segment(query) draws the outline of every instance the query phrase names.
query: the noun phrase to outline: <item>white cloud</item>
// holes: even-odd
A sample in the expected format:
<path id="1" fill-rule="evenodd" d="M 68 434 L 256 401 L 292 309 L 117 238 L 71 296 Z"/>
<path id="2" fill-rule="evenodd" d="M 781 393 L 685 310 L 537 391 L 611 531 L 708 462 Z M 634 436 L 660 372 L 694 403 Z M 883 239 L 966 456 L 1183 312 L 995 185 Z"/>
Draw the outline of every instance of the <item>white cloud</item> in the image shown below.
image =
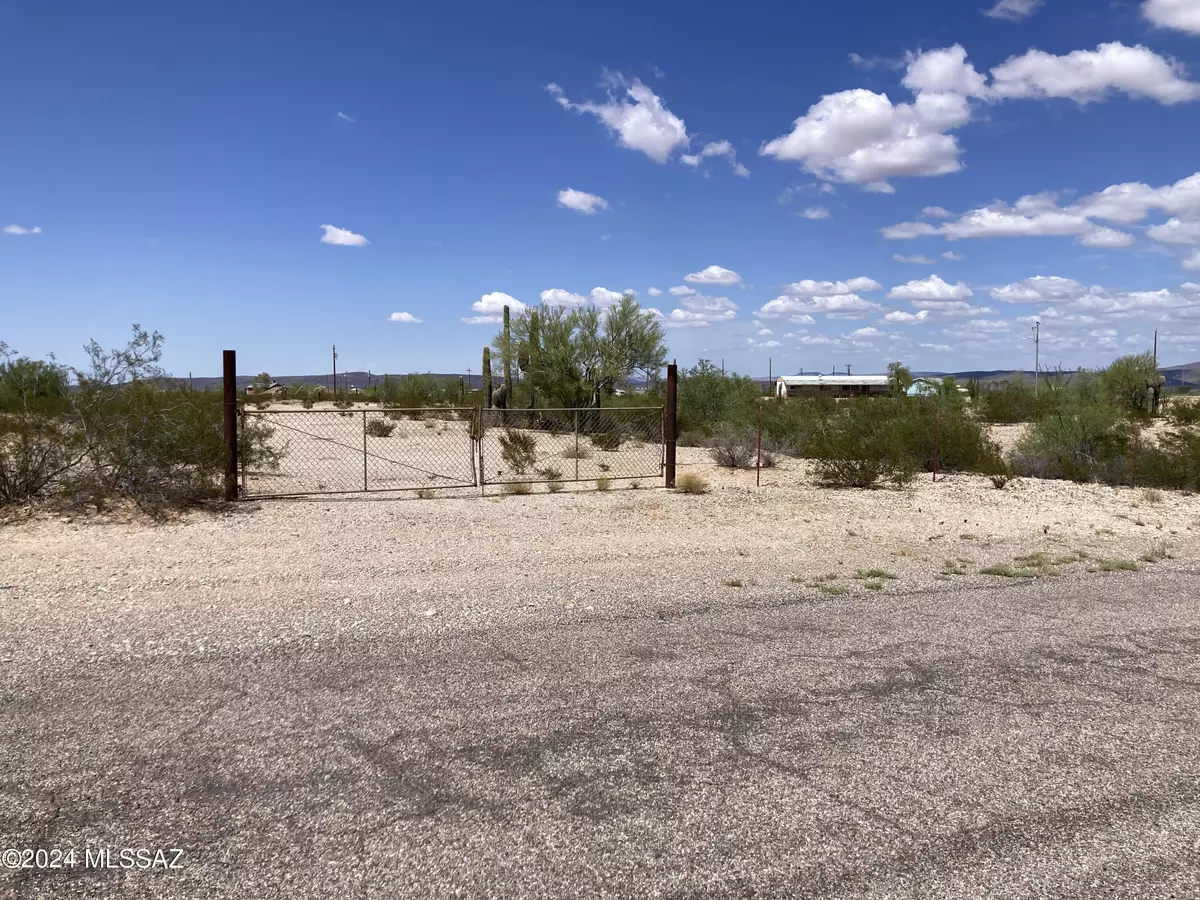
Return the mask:
<path id="1" fill-rule="evenodd" d="M 694 294 L 679 300 L 679 306 L 693 312 L 714 314 L 737 310 L 738 306 L 726 297 L 711 297 L 699 294 Z"/>
<path id="2" fill-rule="evenodd" d="M 1195 35 L 1200 35 L 1200 4 L 1193 0 L 1145 0 L 1141 7 L 1142 15 L 1157 27 L 1176 29 Z"/>
<path id="3" fill-rule="evenodd" d="M 660 296 L 663 292 L 659 289 L 655 287 L 650 287 L 647 291 L 647 295 L 651 297 L 655 297 Z"/>
<path id="4" fill-rule="evenodd" d="M 589 295 L 592 303 L 600 307 L 612 306 L 622 300 L 623 292 L 615 291 L 601 287 L 594 287 Z"/>
<path id="5" fill-rule="evenodd" d="M 462 321 L 468 324 L 495 324 L 503 321 L 503 309 L 505 305 L 509 306 L 511 313 L 518 314 L 525 309 L 525 304 L 503 292 L 493 292 L 484 295 L 471 306 L 478 315 L 467 317 L 462 317 Z"/>
<path id="6" fill-rule="evenodd" d="M 770 329 L 765 327 L 761 327 L 757 329 L 756 334 L 760 336 L 771 336 L 774 332 Z"/>
<path id="7" fill-rule="evenodd" d="M 920 343 L 919 346 L 924 349 L 930 350 L 934 352 L 949 352 L 953 349 L 950 345 L 934 343 Z"/>
<path id="8" fill-rule="evenodd" d="M 802 211 L 799 215 L 807 219 L 816 220 L 829 218 L 831 214 L 828 209 L 822 206 L 813 206 Z"/>
<path id="9" fill-rule="evenodd" d="M 782 295 L 763 305 L 758 311 L 758 315 L 764 318 L 776 318 L 780 316 L 791 316 L 791 321 L 804 324 L 811 324 L 811 313 L 842 317 L 846 314 L 855 314 L 882 311 L 882 307 L 877 303 L 864 299 L 855 293 L 835 295 L 816 295 L 804 296 Z"/>
<path id="10" fill-rule="evenodd" d="M 544 306 L 556 306 L 568 308 L 577 308 L 587 304 L 587 298 L 579 294 L 573 293 L 561 288 L 542 290 L 539 298 Z"/>
<path id="11" fill-rule="evenodd" d="M 1120 91 L 1135 97 L 1146 97 L 1167 105 L 1200 99 L 1200 86 L 1188 80 L 1185 67 L 1175 60 L 1160 56 L 1144 46 L 1129 47 L 1119 42 L 1100 44 L 1095 51 L 1078 50 L 1058 57 L 1035 48 L 992 69 L 992 92 L 998 98 L 1067 98 L 1082 104 L 1104 100 L 1111 91 Z"/>
<path id="12" fill-rule="evenodd" d="M 914 280 L 891 289 L 886 296 L 890 299 L 897 299 L 913 301 L 958 301 L 965 300 L 973 295 L 972 291 L 965 283 L 949 284 L 934 274 L 924 280 Z"/>
<path id="13" fill-rule="evenodd" d="M 691 155 L 685 154 L 680 157 L 680 161 L 694 168 L 698 168 L 704 158 L 715 157 L 723 157 L 727 159 L 735 174 L 741 177 L 748 177 L 750 173 L 746 167 L 737 161 L 736 152 L 728 140 L 707 143 L 698 154 Z"/>
<path id="14" fill-rule="evenodd" d="M 929 309 L 922 309 L 916 314 L 898 310 L 892 311 L 884 316 L 885 321 L 893 323 L 904 324 L 917 324 L 926 321 L 929 316 Z"/>
<path id="15" fill-rule="evenodd" d="M 423 320 L 414 316 L 407 312 L 394 312 L 389 317 L 388 321 L 407 324 L 420 324 Z"/>
<path id="16" fill-rule="evenodd" d="M 666 108 L 661 98 L 636 78 L 632 84 L 627 84 L 619 74 L 609 78 L 610 94 L 604 103 L 573 103 L 568 100 L 559 86 L 552 83 L 545 88 L 563 108 L 582 114 L 586 112 L 595 115 L 611 132 L 616 134 L 620 145 L 639 151 L 658 163 L 666 163 L 675 150 L 687 147 L 689 140 L 684 121 Z M 625 96 L 614 96 L 613 89 L 621 90 Z"/>
<path id="17" fill-rule="evenodd" d="M 345 113 L 341 111 L 336 112 L 336 117 L 340 120 L 350 123 L 355 123 L 356 119 Z"/>
<path id="18" fill-rule="evenodd" d="M 711 265 L 698 272 L 685 275 L 685 281 L 695 284 L 724 285 L 731 285 L 741 282 L 741 276 L 733 271 L 717 265 Z"/>
<path id="19" fill-rule="evenodd" d="M 1086 289 L 1079 281 L 1055 276 L 1043 276 L 1039 275 L 990 290 L 990 298 L 1004 302 L 1019 303 L 1056 302 L 1076 299 L 1084 294 Z"/>
<path id="20" fill-rule="evenodd" d="M 827 296 L 869 292 L 881 289 L 882 285 L 873 279 L 861 276 L 845 281 L 816 281 L 807 279 L 789 284 L 785 290 L 789 294 L 804 296 Z"/>
<path id="21" fill-rule="evenodd" d="M 10 224 L 0 229 L 0 232 L 10 235 L 23 235 L 42 234 L 42 228 L 38 226 L 28 228 L 15 224 Z"/>
<path id="22" fill-rule="evenodd" d="M 873 327 L 869 326 L 857 329 L 850 333 L 847 337 L 866 338 L 871 338 L 884 336 L 884 333 Z"/>
<path id="23" fill-rule="evenodd" d="M 698 312 L 686 309 L 676 308 L 665 318 L 665 324 L 669 327 L 705 327 L 715 323 L 730 321 L 736 318 L 736 313 L 730 310 L 719 313 Z"/>
<path id="24" fill-rule="evenodd" d="M 927 206 L 922 209 L 921 216 L 928 218 L 939 218 L 943 219 L 954 218 L 954 213 L 940 206 Z"/>
<path id="25" fill-rule="evenodd" d="M 1084 246 L 1096 248 L 1114 248 L 1131 246 L 1135 241 L 1134 236 L 1126 232 L 1107 227 L 1097 226 L 1079 236 L 1076 242 Z"/>
<path id="26" fill-rule="evenodd" d="M 685 285 L 677 285 L 669 288 L 668 290 L 671 295 L 677 297 L 685 296 L 696 293 L 696 290 Z"/>
<path id="27" fill-rule="evenodd" d="M 989 17 L 1011 21 L 1019 21 L 1032 15 L 1042 4 L 1045 0 L 999 0 L 994 6 L 983 13 Z"/>
<path id="28" fill-rule="evenodd" d="M 1187 271 L 1200 271 L 1200 249 L 1181 260 L 1181 267 Z"/>
<path id="29" fill-rule="evenodd" d="M 327 224 L 320 226 L 324 231 L 321 242 L 330 245 L 360 247 L 366 245 L 370 242 L 362 235 Z"/>
<path id="30" fill-rule="evenodd" d="M 917 95 L 919 105 L 923 96 L 946 97 L 952 96 L 971 97 L 985 97 L 988 92 L 985 76 L 981 74 L 968 62 L 965 49 L 957 44 L 951 47 L 933 50 L 908 56 L 908 66 L 902 83 Z"/>
<path id="31" fill-rule="evenodd" d="M 957 253 L 953 251 L 946 251 L 941 254 L 942 258 L 949 261 L 961 261 L 965 259 L 965 255 Z"/>
<path id="32" fill-rule="evenodd" d="M 893 254 L 892 261 L 903 263 L 932 265 L 934 261 L 920 254 L 907 255 L 897 254 Z"/>
<path id="33" fill-rule="evenodd" d="M 788 321 L 797 324 L 810 325 L 815 324 L 816 320 L 810 314 L 802 314 L 789 315 Z"/>
<path id="34" fill-rule="evenodd" d="M 609 210 L 609 203 L 603 198 L 597 195 L 568 188 L 559 191 L 557 197 L 558 206 L 578 211 L 586 215 L 592 215 L 599 209 Z"/>
<path id="35" fill-rule="evenodd" d="M 886 238 L 892 240 L 902 240 L 913 239 L 918 237 L 935 235 L 939 233 L 939 228 L 924 222 L 906 222 L 884 227 L 879 232 Z"/>
<path id="36" fill-rule="evenodd" d="M 1149 227 L 1146 232 L 1147 236 L 1160 242 L 1174 244 L 1200 244 L 1200 218 L 1193 218 L 1183 219 L 1172 217 L 1162 224 Z"/>

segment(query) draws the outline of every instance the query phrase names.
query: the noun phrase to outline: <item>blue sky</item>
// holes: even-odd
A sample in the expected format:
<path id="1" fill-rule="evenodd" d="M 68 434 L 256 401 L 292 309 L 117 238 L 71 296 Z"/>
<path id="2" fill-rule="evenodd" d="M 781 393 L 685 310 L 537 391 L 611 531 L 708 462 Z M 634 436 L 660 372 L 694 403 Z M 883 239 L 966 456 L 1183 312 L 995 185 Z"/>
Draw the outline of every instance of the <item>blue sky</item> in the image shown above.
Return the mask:
<path id="1" fill-rule="evenodd" d="M 430 4 L 354 3 L 68 4 L 51 0 L 5 0 L 0 18 L 0 339 L 24 353 L 78 363 L 87 338 L 120 345 L 133 321 L 166 334 L 166 366 L 176 374 L 217 374 L 221 349 L 237 348 L 241 372 L 321 373 L 336 342 L 342 367 L 377 371 L 476 371 L 503 294 L 527 305 L 603 303 L 627 288 L 665 317 L 671 353 L 686 365 L 703 355 L 754 375 L 840 368 L 874 372 L 898 358 L 921 370 L 1031 366 L 1030 324 L 1042 321 L 1042 364 L 1091 365 L 1147 348 L 1157 327 L 1163 363 L 1200 360 L 1200 0 L 1008 0 L 835 4 Z"/>

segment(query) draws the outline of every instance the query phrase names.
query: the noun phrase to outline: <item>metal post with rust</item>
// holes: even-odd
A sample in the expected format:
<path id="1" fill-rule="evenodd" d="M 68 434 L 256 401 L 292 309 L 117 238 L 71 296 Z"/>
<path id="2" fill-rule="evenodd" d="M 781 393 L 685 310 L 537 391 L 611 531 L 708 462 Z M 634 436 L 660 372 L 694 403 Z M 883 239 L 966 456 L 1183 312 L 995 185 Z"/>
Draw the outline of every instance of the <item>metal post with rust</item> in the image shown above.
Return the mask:
<path id="1" fill-rule="evenodd" d="M 666 425 L 664 437 L 666 457 L 665 476 L 665 487 L 674 489 L 676 480 L 677 403 L 677 365 L 673 362 L 667 366 L 666 403 Z"/>
<path id="2" fill-rule="evenodd" d="M 223 432 L 227 450 L 224 483 L 224 496 L 226 501 L 232 501 L 238 498 L 238 445 L 237 422 L 236 369 L 236 350 L 224 350 L 223 355 Z"/>
<path id="3" fill-rule="evenodd" d="M 756 485 L 761 486 L 762 448 L 763 410 L 761 404 L 759 407 L 757 445 Z"/>
<path id="4" fill-rule="evenodd" d="M 362 434 L 363 446 L 363 489 L 365 493 L 368 488 L 368 460 L 367 437 L 367 412 L 365 407 L 362 412 L 363 430 Z"/>
<path id="5" fill-rule="evenodd" d="M 935 424 L 934 437 L 933 460 L 933 476 L 932 480 L 936 483 L 937 477 L 939 449 L 939 437 L 940 411 L 935 411 Z"/>
<path id="6" fill-rule="evenodd" d="M 1136 488 L 1137 470 L 1138 452 L 1140 440 L 1140 435 L 1135 435 L 1133 447 L 1132 462 L 1131 487 Z"/>

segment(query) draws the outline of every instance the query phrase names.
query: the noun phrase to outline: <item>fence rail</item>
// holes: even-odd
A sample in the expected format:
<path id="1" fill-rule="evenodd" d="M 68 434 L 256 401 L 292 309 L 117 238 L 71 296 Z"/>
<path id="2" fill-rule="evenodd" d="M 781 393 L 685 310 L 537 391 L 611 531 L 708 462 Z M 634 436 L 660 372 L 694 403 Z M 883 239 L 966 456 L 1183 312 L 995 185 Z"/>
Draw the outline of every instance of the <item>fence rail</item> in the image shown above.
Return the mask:
<path id="1" fill-rule="evenodd" d="M 278 463 L 269 466 L 265 453 L 260 460 L 245 451 L 253 442 L 241 441 L 241 497 L 258 498 L 304 495 L 474 487 L 479 485 L 474 444 L 475 411 L 474 407 L 401 409 L 387 407 L 366 409 L 325 409 L 239 410 L 241 434 L 254 429 L 264 446 L 278 455 Z"/>
<path id="2" fill-rule="evenodd" d="M 591 481 L 601 478 L 630 479 L 662 477 L 665 456 L 663 438 L 664 416 L 662 407 L 575 409 L 481 410 L 478 444 L 479 470 L 482 485 L 512 483 Z"/>
<path id="3" fill-rule="evenodd" d="M 467 407 L 339 409 L 238 409 L 240 497 L 250 499 L 308 495 L 451 488 L 485 488 L 489 484 L 659 478 L 666 464 L 663 407 L 507 410 Z"/>

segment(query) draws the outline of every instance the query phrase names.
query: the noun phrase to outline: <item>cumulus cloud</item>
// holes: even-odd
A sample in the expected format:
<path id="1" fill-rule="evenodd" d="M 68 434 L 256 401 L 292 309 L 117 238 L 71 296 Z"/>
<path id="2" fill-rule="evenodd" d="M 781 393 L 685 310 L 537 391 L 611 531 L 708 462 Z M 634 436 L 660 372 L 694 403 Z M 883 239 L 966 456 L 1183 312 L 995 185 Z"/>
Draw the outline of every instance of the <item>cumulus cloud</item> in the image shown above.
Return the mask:
<path id="1" fill-rule="evenodd" d="M 546 306 L 555 306 L 567 308 L 577 308 L 587 304 L 587 298 L 579 294 L 573 293 L 561 288 L 542 290 L 540 297 L 542 304 Z"/>
<path id="2" fill-rule="evenodd" d="M 892 323 L 905 324 L 918 324 L 924 322 L 928 319 L 930 313 L 928 309 L 923 309 L 915 313 L 911 313 L 899 310 L 895 310 L 888 313 L 884 316 L 885 321 Z"/>
<path id="3" fill-rule="evenodd" d="M 992 8 L 984 11 L 984 15 L 994 18 L 1010 21 L 1019 21 L 1030 16 L 1043 4 L 1044 0 L 999 0 Z"/>
<path id="4" fill-rule="evenodd" d="M 946 251 L 941 254 L 942 258 L 949 261 L 961 261 L 965 259 L 965 255 L 957 253 L 953 251 Z"/>
<path id="5" fill-rule="evenodd" d="M 462 318 L 463 322 L 469 324 L 497 324 L 503 321 L 503 309 L 505 305 L 509 306 L 511 314 L 520 314 L 526 307 L 522 302 L 503 292 L 493 292 L 484 295 L 471 306 L 476 315 Z"/>
<path id="6" fill-rule="evenodd" d="M 914 301 L 933 301 L 964 300 L 972 296 L 974 292 L 964 283 L 950 284 L 935 274 L 924 280 L 914 280 L 902 285 L 894 287 L 887 294 L 888 299 L 896 299 Z"/>
<path id="7" fill-rule="evenodd" d="M 11 224 L 3 227 L 0 232 L 10 235 L 34 235 L 43 233 L 41 226 L 25 227 L 15 224 Z"/>
<path id="8" fill-rule="evenodd" d="M 388 321 L 392 322 L 408 324 L 419 324 L 424 321 L 407 312 L 393 312 L 389 317 Z"/>
<path id="9" fill-rule="evenodd" d="M 869 292 L 881 289 L 882 285 L 878 282 L 870 278 L 861 276 L 845 281 L 818 281 L 806 279 L 787 285 L 786 293 L 799 296 L 828 296 Z"/>
<path id="10" fill-rule="evenodd" d="M 660 296 L 663 292 L 659 289 L 655 287 L 650 287 L 647 291 L 647 295 L 651 297 L 655 297 Z"/>
<path id="11" fill-rule="evenodd" d="M 1077 50 L 1059 57 L 1034 48 L 1021 56 L 1013 57 L 991 70 L 993 95 L 1000 98 L 1065 98 L 1083 104 L 1104 100 L 1112 91 L 1122 92 L 1134 97 L 1144 97 L 1168 105 L 1200 99 L 1200 85 L 1188 80 L 1186 68 L 1178 61 L 1161 56 L 1141 45 L 1129 47 L 1119 42 L 1100 44 L 1094 51 Z"/>
<path id="12" fill-rule="evenodd" d="M 704 327 L 717 323 L 731 321 L 736 318 L 736 313 L 731 310 L 712 313 L 681 308 L 675 308 L 665 318 L 664 324 L 668 327 Z"/>
<path id="13" fill-rule="evenodd" d="M 339 120 L 344 121 L 348 123 L 355 123 L 357 119 L 341 111 L 336 112 L 336 116 Z"/>
<path id="14" fill-rule="evenodd" d="M 735 174 L 741 177 L 748 177 L 750 173 L 746 167 L 737 161 L 736 152 L 728 140 L 707 143 L 697 154 L 685 154 L 680 157 L 680 161 L 694 168 L 698 168 L 704 158 L 715 157 L 723 157 L 727 159 Z"/>
<path id="15" fill-rule="evenodd" d="M 717 285 L 731 285 L 741 282 L 741 276 L 732 270 L 716 265 L 711 265 L 700 271 L 686 275 L 684 280 L 694 284 Z M 674 287 L 671 293 L 675 293 Z"/>
<path id="16" fill-rule="evenodd" d="M 320 242 L 331 245 L 359 247 L 369 244 L 369 240 L 362 235 L 345 229 L 326 224 L 321 226 L 324 232 Z"/>
<path id="17" fill-rule="evenodd" d="M 1159 27 L 1173 29 L 1200 36 L 1200 4 L 1193 0 L 1145 0 L 1141 7 L 1142 15 L 1153 24 Z"/>
<path id="18" fill-rule="evenodd" d="M 905 255 L 901 254 L 893 254 L 892 261 L 903 263 L 932 265 L 934 261 L 920 254 Z"/>
<path id="19" fill-rule="evenodd" d="M 557 197 L 558 206 L 574 210 L 590 216 L 600 209 L 609 210 L 609 203 L 603 198 L 597 195 L 568 188 L 559 191 Z"/>
<path id="20" fill-rule="evenodd" d="M 1077 280 L 1053 276 L 1043 276 L 1039 275 L 990 290 L 991 298 L 1002 302 L 1019 303 L 1056 302 L 1076 299 L 1086 293 L 1086 288 Z"/>
<path id="21" fill-rule="evenodd" d="M 657 163 L 666 163 L 676 150 L 687 147 L 689 140 L 684 121 L 669 111 L 661 98 L 639 80 L 628 83 L 618 74 L 609 77 L 609 95 L 604 103 L 574 103 L 568 100 L 560 86 L 552 83 L 545 88 L 563 108 L 579 114 L 588 113 L 596 116 L 624 147 L 641 152 Z"/>
<path id="22" fill-rule="evenodd" d="M 594 305 L 601 307 L 613 306 L 623 298 L 623 292 L 619 291 L 615 291 L 602 287 L 594 287 L 588 295 Z"/>
<path id="23" fill-rule="evenodd" d="M 1116 184 L 1066 205 L 1061 204 L 1058 194 L 1049 192 L 1022 197 L 1013 204 L 997 201 L 988 206 L 970 210 L 956 219 L 935 225 L 927 222 L 904 222 L 882 228 L 879 232 L 888 239 L 901 240 L 940 235 L 950 240 L 1005 237 L 1070 236 L 1083 246 L 1102 248 L 1122 248 L 1135 244 L 1135 237 L 1126 231 L 1099 224 L 1097 220 L 1124 225 L 1136 224 L 1155 212 L 1171 216 L 1166 222 L 1150 226 L 1146 232 L 1147 237 L 1165 244 L 1188 244 L 1200 218 L 1200 172 L 1171 184 L 1155 187 L 1139 182 Z"/>
<path id="24" fill-rule="evenodd" d="M 961 44 L 909 55 L 902 83 L 913 95 L 912 102 L 895 102 L 886 94 L 859 88 L 823 96 L 792 124 L 792 131 L 763 144 L 759 154 L 798 164 L 823 181 L 854 183 L 877 192 L 891 192 L 890 178 L 941 176 L 962 169 L 958 139 L 950 133 L 972 120 L 972 101 L 995 102 L 1010 99 L 1070 99 L 1080 103 L 1099 102 L 1116 91 L 1170 105 L 1200 98 L 1200 85 L 1190 81 L 1183 64 L 1142 47 L 1113 42 L 1059 56 L 1033 49 L 990 70 L 990 79 L 974 68 Z M 992 11 L 1015 11 L 1029 5 L 1028 0 L 1001 0 Z"/>
<path id="25" fill-rule="evenodd" d="M 758 311 L 758 315 L 764 318 L 776 318 L 789 315 L 791 321 L 806 324 L 812 324 L 811 314 L 823 314 L 834 318 L 855 317 L 865 313 L 882 311 L 882 307 L 877 303 L 865 299 L 855 294 L 846 294 L 814 296 L 781 295 L 763 305 Z"/>
<path id="26" fill-rule="evenodd" d="M 946 219 L 954 217 L 954 213 L 940 206 L 927 206 L 922 209 L 921 216 L 928 218 L 933 218 Z"/>
<path id="27" fill-rule="evenodd" d="M 799 215 L 807 219 L 813 220 L 817 220 L 829 218 L 831 214 L 828 209 L 822 206 L 813 206 L 805 209 Z"/>

